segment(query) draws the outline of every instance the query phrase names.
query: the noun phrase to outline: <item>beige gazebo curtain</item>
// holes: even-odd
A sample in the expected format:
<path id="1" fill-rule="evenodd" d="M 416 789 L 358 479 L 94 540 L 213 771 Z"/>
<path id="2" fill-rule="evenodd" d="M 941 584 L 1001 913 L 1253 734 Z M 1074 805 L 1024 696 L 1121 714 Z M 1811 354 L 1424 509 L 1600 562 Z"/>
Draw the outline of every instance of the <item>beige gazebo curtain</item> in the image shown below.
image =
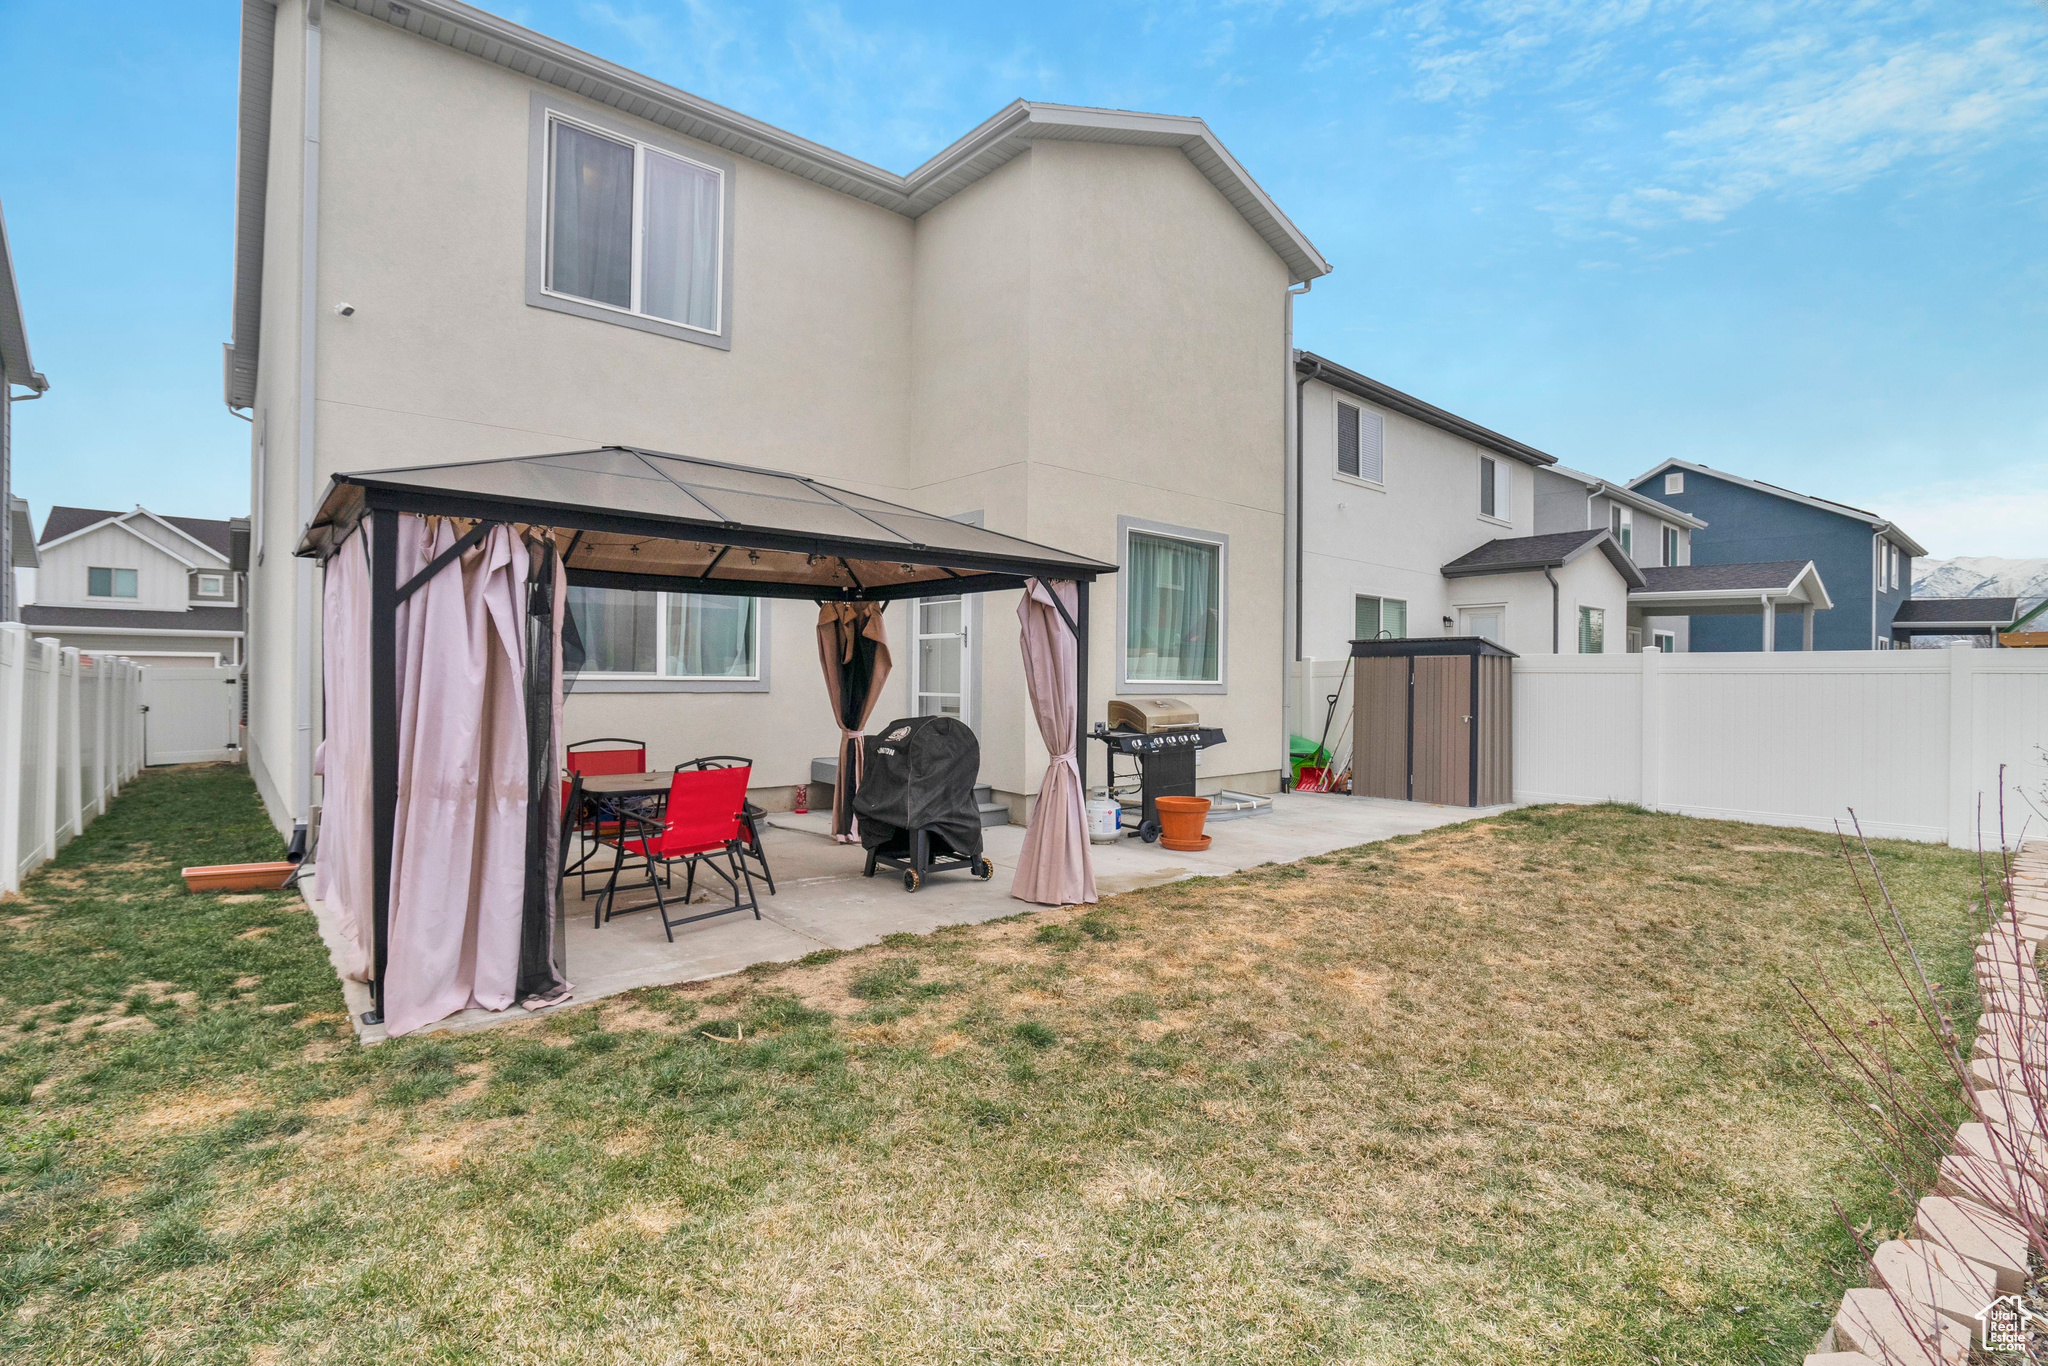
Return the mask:
<path id="1" fill-rule="evenodd" d="M 832 829 L 835 840 L 854 842 L 853 799 L 862 770 L 861 732 L 874 707 L 892 666 L 882 614 L 885 604 L 877 602 L 828 602 L 820 605 L 817 634 L 821 664 L 834 715 L 841 733 L 838 757 L 838 780 L 834 785 Z"/>
<path id="2" fill-rule="evenodd" d="M 1027 687 L 1040 734 L 1051 756 L 1025 836 L 1011 894 L 1016 898 L 1050 906 L 1098 901 L 1087 832 L 1082 789 L 1076 752 L 1078 695 L 1076 632 L 1066 623 L 1075 618 L 1079 594 L 1072 582 L 1049 583 L 1031 579 L 1018 608 Z M 1064 616 L 1054 602 L 1055 591 L 1066 608 Z"/>

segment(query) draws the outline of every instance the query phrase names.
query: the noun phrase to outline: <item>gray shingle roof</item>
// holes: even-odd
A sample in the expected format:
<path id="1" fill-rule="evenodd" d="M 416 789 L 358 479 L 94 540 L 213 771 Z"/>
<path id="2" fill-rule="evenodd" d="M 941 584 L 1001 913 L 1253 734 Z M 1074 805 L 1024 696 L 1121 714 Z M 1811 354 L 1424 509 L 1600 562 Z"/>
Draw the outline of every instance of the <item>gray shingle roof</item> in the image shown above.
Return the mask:
<path id="1" fill-rule="evenodd" d="M 1901 604 L 1894 618 L 1895 625 L 1916 625 L 1978 623 L 2005 625 L 2011 623 L 2018 613 L 2018 599 L 2014 597 L 1987 597 L 1962 598 L 1912 598 Z"/>
<path id="2" fill-rule="evenodd" d="M 1536 536 L 1494 539 L 1442 566 L 1443 573 L 1504 572 L 1561 565 L 1571 554 L 1607 532 L 1601 529 L 1584 529 Z"/>
<path id="3" fill-rule="evenodd" d="M 45 544 L 106 520 L 123 516 L 124 512 L 54 505 L 48 513 L 38 544 Z M 230 555 L 230 521 L 168 516 L 155 513 L 165 521 L 226 558 Z"/>
<path id="4" fill-rule="evenodd" d="M 1646 592 L 1698 592 L 1777 589 L 1788 589 L 1809 564 L 1808 560 L 1651 567 L 1643 569 Z"/>
<path id="5" fill-rule="evenodd" d="M 243 630 L 243 613 L 241 607 L 196 607 L 186 611 L 127 610 L 109 608 L 27 605 L 20 609 L 23 625 L 59 629 L 69 627 L 99 627 L 127 630 L 168 630 L 214 632 L 234 632 Z"/>

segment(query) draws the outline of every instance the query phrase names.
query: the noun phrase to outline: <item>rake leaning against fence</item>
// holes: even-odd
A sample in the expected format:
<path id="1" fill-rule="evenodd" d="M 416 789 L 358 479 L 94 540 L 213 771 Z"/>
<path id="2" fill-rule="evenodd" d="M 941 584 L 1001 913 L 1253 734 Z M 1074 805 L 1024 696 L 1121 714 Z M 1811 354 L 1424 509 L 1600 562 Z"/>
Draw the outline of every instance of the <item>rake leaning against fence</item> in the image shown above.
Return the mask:
<path id="1" fill-rule="evenodd" d="M 142 765 L 142 730 L 139 693 L 141 667 L 124 658 L 60 647 L 55 640 L 33 638 L 25 626 L 0 622 L 0 893 L 17 890 L 25 877 L 91 823 Z"/>

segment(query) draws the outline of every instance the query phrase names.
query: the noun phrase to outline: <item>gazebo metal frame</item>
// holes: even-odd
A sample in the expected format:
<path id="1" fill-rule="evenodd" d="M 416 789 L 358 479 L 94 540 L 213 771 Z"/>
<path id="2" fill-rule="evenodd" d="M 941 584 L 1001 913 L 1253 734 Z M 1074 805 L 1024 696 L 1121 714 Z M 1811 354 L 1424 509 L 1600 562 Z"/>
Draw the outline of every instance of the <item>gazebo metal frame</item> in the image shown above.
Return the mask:
<path id="1" fill-rule="evenodd" d="M 1086 792 L 1090 583 L 1118 567 L 826 484 L 811 477 L 624 446 L 596 450 L 335 474 L 295 553 L 325 562 L 363 521 L 370 525 L 373 838 L 373 1011 L 365 1023 L 382 1021 L 389 942 L 390 888 L 398 797 L 399 733 L 397 607 L 501 523 L 549 532 L 557 545 L 569 586 L 851 602 L 879 602 L 1022 589 L 1033 579 L 1076 584 L 1075 612 L 1051 595 L 1077 646 L 1076 764 Z M 399 517 L 409 512 L 474 523 L 455 544 L 402 584 L 397 579 Z"/>

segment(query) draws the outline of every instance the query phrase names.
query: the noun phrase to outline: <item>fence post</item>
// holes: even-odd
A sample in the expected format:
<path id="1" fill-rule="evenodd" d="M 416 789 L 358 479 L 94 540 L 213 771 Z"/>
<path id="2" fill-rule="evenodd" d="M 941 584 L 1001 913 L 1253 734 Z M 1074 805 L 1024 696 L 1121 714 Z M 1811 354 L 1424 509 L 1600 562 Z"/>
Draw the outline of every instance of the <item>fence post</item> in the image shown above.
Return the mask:
<path id="1" fill-rule="evenodd" d="M 1661 799 L 1662 745 L 1665 730 L 1661 650 L 1653 645 L 1642 650 L 1638 657 L 1640 661 L 1640 805 L 1649 810 L 1658 810 Z"/>
<path id="2" fill-rule="evenodd" d="M 104 814 L 106 809 L 107 735 L 108 694 L 110 687 L 110 670 L 106 655 L 93 654 L 92 659 L 93 683 L 91 716 L 88 723 L 93 737 L 93 761 L 90 776 L 90 804 L 95 818 Z"/>
<path id="3" fill-rule="evenodd" d="M 127 724 L 126 660 L 116 657 L 110 661 L 109 737 L 112 744 L 108 774 L 109 780 L 108 801 L 118 796 L 127 774 L 128 730 Z"/>
<path id="4" fill-rule="evenodd" d="M 20 883 L 19 810 L 22 799 L 21 780 L 23 733 L 23 706 L 29 637 L 26 629 L 14 623 L 0 623 L 0 893 L 18 890 Z"/>
<path id="5" fill-rule="evenodd" d="M 38 845 L 45 859 L 56 857 L 59 824 L 57 812 L 57 787 L 60 731 L 61 647 L 56 639 L 43 638 L 35 642 L 45 666 L 45 686 L 41 716 L 24 720 L 39 727 L 42 733 L 42 742 L 38 749 L 39 757 L 37 810 L 39 815 Z"/>
<path id="6" fill-rule="evenodd" d="M 1976 790 L 1973 778 L 1975 750 L 1973 645 L 1958 641 L 1948 647 L 1949 678 L 1948 793 L 1949 846 L 1967 849 L 1977 847 Z"/>
<path id="7" fill-rule="evenodd" d="M 83 832 L 84 797 L 81 781 L 79 651 L 74 647 L 63 647 L 60 652 L 60 721 L 57 759 L 60 769 L 57 821 L 59 828 L 74 838 Z"/>

